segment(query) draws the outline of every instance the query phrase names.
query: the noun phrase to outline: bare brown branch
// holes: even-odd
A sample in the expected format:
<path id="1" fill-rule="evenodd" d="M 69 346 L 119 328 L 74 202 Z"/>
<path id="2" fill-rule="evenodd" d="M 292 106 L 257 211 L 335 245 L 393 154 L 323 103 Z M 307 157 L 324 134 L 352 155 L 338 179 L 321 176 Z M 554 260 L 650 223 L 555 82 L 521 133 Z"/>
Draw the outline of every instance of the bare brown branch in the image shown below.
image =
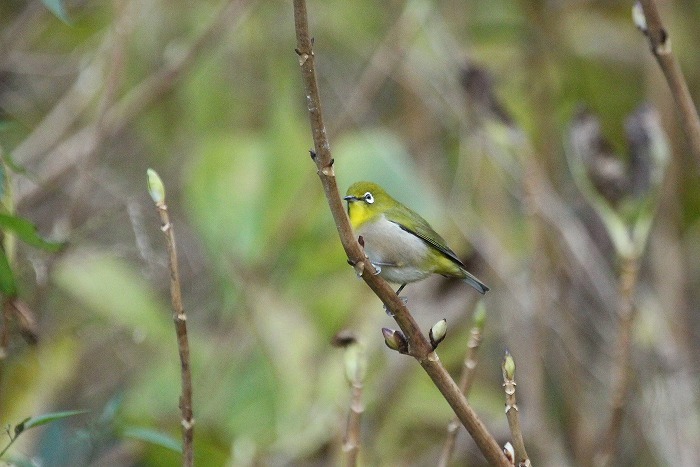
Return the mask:
<path id="1" fill-rule="evenodd" d="M 494 438 L 486 429 L 442 364 L 405 305 L 394 292 L 387 282 L 380 278 L 364 253 L 353 233 L 342 203 L 336 180 L 330 148 L 322 115 L 321 103 L 315 71 L 315 60 L 308 25 L 306 2 L 302 0 L 294 0 L 295 27 L 297 40 L 297 53 L 301 70 L 315 149 L 312 153 L 341 242 L 350 262 L 354 265 L 356 271 L 386 306 L 408 339 L 410 354 L 419 361 L 473 438 L 486 459 L 493 465 L 508 465 L 507 461 Z"/>
<path id="2" fill-rule="evenodd" d="M 631 376 L 631 361 L 632 331 L 634 319 L 634 292 L 638 278 L 639 260 L 635 257 L 626 257 L 622 262 L 619 281 L 620 297 L 618 342 L 617 343 L 617 359 L 615 363 L 615 379 L 612 398 L 612 406 L 610 420 L 604 438 L 601 450 L 596 459 L 596 465 L 612 465 L 615 456 L 625 411 Z"/>
<path id="3" fill-rule="evenodd" d="M 515 366 L 514 360 L 507 350 L 503 365 L 503 377 L 504 381 L 503 385 L 506 399 L 505 410 L 509 425 L 515 454 L 515 461 L 518 466 L 529 467 L 531 463 L 525 448 L 522 432 L 519 419 L 519 413 L 516 399 Z"/>
<path id="4" fill-rule="evenodd" d="M 700 119 L 681 68 L 672 50 L 670 37 L 662 22 L 656 4 L 654 0 L 639 0 L 646 20 L 644 32 L 648 38 L 651 50 L 659 65 L 668 83 L 670 90 L 677 105 L 681 124 L 686 134 L 691 150 L 695 157 L 697 163 L 700 167 Z"/>
<path id="5" fill-rule="evenodd" d="M 458 385 L 461 392 L 467 397 L 470 391 L 474 379 L 474 375 L 476 371 L 478 350 L 481 342 L 484 320 L 484 313 L 483 304 L 479 304 L 476 313 L 474 326 L 470 329 L 470 337 L 467 345 L 468 349 L 463 362 L 463 366 Z M 447 427 L 447 433 L 438 465 L 441 467 L 447 467 L 448 464 L 453 454 L 459 427 L 459 419 L 455 416 L 450 422 Z"/>
<path id="6" fill-rule="evenodd" d="M 192 383 L 189 346 L 187 333 L 186 316 L 182 300 L 177 255 L 174 232 L 165 201 L 164 189 L 159 178 L 157 187 L 154 194 L 154 190 L 151 184 L 152 178 L 149 172 L 149 187 L 162 223 L 161 229 L 165 235 L 169 261 L 171 301 L 173 310 L 173 320 L 175 324 L 181 368 L 181 381 L 182 391 L 179 404 L 182 417 L 181 421 L 183 436 L 183 466 L 189 467 L 193 465 L 194 452 L 193 448 L 194 428 L 194 421 L 192 403 Z"/>

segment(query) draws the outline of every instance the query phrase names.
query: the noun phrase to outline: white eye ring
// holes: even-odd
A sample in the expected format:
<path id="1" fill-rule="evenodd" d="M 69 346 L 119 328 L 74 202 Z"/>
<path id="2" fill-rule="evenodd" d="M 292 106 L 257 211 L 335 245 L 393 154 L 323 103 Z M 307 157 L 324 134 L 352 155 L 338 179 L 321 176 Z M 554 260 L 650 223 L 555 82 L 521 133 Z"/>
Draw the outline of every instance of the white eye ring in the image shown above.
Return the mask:
<path id="1" fill-rule="evenodd" d="M 367 202 L 368 204 L 372 204 L 374 203 L 374 199 L 373 195 L 369 192 L 366 192 L 363 197 L 366 203 Z"/>

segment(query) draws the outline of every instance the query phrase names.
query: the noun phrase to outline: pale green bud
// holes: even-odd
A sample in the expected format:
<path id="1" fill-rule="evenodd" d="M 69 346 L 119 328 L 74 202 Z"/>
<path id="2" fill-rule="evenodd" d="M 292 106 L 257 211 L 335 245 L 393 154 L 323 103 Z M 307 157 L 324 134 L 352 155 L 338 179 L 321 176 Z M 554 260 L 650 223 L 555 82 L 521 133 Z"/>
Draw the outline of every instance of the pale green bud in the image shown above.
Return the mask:
<path id="1" fill-rule="evenodd" d="M 502 366 L 504 380 L 510 381 L 514 380 L 515 367 L 515 363 L 513 358 L 508 350 L 506 350 Z"/>
<path id="2" fill-rule="evenodd" d="M 405 337 L 401 331 L 391 329 L 387 328 L 382 328 L 382 332 L 384 337 L 385 343 L 390 349 L 398 351 L 399 353 L 406 354 L 408 353 L 408 344 Z"/>
<path id="3" fill-rule="evenodd" d="M 445 338 L 447 330 L 446 319 L 442 319 L 435 324 L 429 331 L 429 339 L 434 350 L 439 344 Z"/>
<path id="4" fill-rule="evenodd" d="M 365 377 L 366 373 L 367 362 L 363 346 L 359 343 L 355 343 L 348 346 L 345 351 L 345 371 L 347 380 L 352 384 L 358 384 L 362 383 Z"/>
<path id="5" fill-rule="evenodd" d="M 165 202 L 165 190 L 164 185 L 161 179 L 155 170 L 148 168 L 147 171 L 147 180 L 149 193 L 151 197 L 155 204 L 161 204 Z"/>

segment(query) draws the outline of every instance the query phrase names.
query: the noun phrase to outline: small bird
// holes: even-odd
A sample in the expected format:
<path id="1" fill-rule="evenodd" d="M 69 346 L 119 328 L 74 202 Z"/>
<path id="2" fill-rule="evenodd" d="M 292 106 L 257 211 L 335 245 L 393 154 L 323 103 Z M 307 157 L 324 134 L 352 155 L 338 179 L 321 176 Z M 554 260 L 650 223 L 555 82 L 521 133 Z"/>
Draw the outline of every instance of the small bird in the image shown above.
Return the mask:
<path id="1" fill-rule="evenodd" d="M 434 273 L 462 279 L 482 294 L 488 291 L 488 287 L 466 270 L 466 266 L 461 262 L 439 234 L 418 214 L 394 199 L 377 184 L 370 182 L 357 182 L 350 186 L 344 198 L 348 204 L 348 213 L 351 224 L 357 235 L 362 236 L 366 255 L 379 272 L 380 276 L 392 283 L 401 284 L 397 291 L 398 295 L 408 283 L 421 280 Z"/>

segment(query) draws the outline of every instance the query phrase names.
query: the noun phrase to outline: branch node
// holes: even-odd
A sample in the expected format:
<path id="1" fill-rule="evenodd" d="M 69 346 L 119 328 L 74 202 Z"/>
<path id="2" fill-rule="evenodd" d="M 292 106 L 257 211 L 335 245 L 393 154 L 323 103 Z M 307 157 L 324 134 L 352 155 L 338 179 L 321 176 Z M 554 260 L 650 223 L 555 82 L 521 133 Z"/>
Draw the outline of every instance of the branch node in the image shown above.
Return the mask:
<path id="1" fill-rule="evenodd" d="M 663 28 L 659 30 L 659 41 L 655 48 L 654 53 L 657 55 L 665 55 L 671 53 L 671 41 L 666 30 Z"/>
<path id="2" fill-rule="evenodd" d="M 182 419 L 181 423 L 183 427 L 185 430 L 189 430 L 194 427 L 195 422 L 194 419 L 195 418 L 189 419 L 191 420 Z"/>
<path id="3" fill-rule="evenodd" d="M 439 356 L 433 351 L 427 355 L 426 361 L 431 362 L 436 362 L 440 361 Z"/>
<path id="4" fill-rule="evenodd" d="M 167 232 L 171 229 L 172 225 L 169 221 L 168 223 L 162 225 L 161 228 L 162 232 L 166 233 Z"/>
<path id="5" fill-rule="evenodd" d="M 331 177 L 335 177 L 334 168 L 333 169 L 334 159 L 331 159 L 329 164 L 321 169 L 321 173 L 326 176 Z"/>
<path id="6" fill-rule="evenodd" d="M 309 54 L 305 53 L 299 53 L 301 51 L 298 51 L 299 54 L 299 65 L 303 67 L 309 58 Z"/>
<path id="7" fill-rule="evenodd" d="M 364 261 L 359 261 L 354 264 L 352 264 L 352 265 L 355 270 L 357 277 L 362 277 L 364 272 L 365 266 L 365 265 Z"/>
<path id="8" fill-rule="evenodd" d="M 315 161 L 317 156 L 317 155 L 314 149 L 310 149 L 309 152 L 311 159 Z"/>

